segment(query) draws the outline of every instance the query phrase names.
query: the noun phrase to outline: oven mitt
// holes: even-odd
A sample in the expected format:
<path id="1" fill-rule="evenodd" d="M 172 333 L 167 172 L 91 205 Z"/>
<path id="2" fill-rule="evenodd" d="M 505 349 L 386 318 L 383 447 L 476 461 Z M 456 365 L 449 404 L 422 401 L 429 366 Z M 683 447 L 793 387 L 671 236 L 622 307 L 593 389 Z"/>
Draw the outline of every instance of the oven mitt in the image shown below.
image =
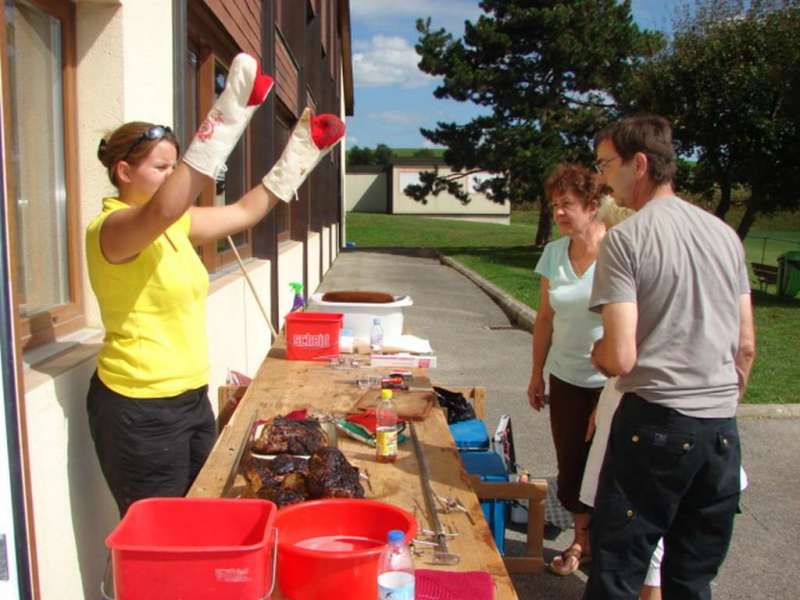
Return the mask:
<path id="1" fill-rule="evenodd" d="M 333 114 L 324 114 L 313 116 L 310 108 L 306 108 L 298 121 L 281 156 L 266 176 L 262 180 L 265 187 L 284 202 L 291 201 L 309 173 L 343 136 L 345 131 L 345 124 Z"/>
<path id="2" fill-rule="evenodd" d="M 182 159 L 196 171 L 218 180 L 222 180 L 227 169 L 225 162 L 240 138 L 256 109 L 263 103 L 273 86 L 273 79 L 265 74 L 261 74 L 258 61 L 248 54 L 241 53 L 236 56 L 231 64 L 225 88 L 199 128 Z"/>

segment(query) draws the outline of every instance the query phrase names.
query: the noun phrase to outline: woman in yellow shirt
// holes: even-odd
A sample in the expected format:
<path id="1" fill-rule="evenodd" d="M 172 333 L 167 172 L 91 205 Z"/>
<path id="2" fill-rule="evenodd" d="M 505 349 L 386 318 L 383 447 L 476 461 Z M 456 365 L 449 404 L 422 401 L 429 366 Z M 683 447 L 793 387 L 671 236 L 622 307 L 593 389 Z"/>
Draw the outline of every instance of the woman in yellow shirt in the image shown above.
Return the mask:
<path id="1" fill-rule="evenodd" d="M 169 127 L 140 122 L 125 123 L 100 142 L 98 156 L 119 192 L 118 197 L 104 199 L 101 213 L 90 222 L 86 234 L 86 250 L 91 285 L 97 297 L 106 334 L 86 400 L 90 427 L 103 472 L 122 516 L 133 501 L 150 496 L 184 496 L 208 455 L 215 437 L 215 423 L 207 395 L 209 366 L 204 314 L 209 277 L 193 247 L 244 230 L 259 222 L 280 200 L 288 202 L 313 167 L 343 135 L 344 125 L 333 115 L 312 116 L 308 110 L 302 115 L 280 159 L 259 184 L 231 206 L 194 207 L 193 202 L 207 182 L 224 174 L 226 161 L 257 107 L 266 99 L 273 81 L 260 73 L 256 60 L 242 53 L 233 60 L 226 87 L 179 162 L 179 144 Z"/>

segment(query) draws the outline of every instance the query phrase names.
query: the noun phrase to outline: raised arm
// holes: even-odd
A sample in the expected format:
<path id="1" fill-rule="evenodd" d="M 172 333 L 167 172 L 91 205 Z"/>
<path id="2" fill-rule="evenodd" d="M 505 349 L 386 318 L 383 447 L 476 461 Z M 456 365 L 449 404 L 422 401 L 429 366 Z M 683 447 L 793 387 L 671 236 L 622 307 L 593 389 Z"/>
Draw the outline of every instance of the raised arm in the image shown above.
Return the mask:
<path id="1" fill-rule="evenodd" d="M 100 238 L 103 255 L 112 263 L 124 262 L 132 258 L 159 236 L 188 210 L 210 178 L 219 178 L 224 174 L 227 158 L 241 136 L 256 108 L 263 103 L 272 87 L 272 79 L 260 73 L 257 61 L 250 55 L 240 54 L 232 62 L 225 88 L 193 139 L 180 164 L 167 166 L 173 171 L 150 198 L 140 197 L 127 209 L 113 212 L 103 223 Z M 121 193 L 129 181 L 128 172 L 135 168 L 122 160 L 114 167 L 121 178 Z"/>
<path id="2" fill-rule="evenodd" d="M 336 115 L 325 114 L 313 116 L 310 109 L 306 108 L 297 123 L 281 156 L 259 185 L 252 189 L 234 204 L 215 207 L 192 207 L 190 238 L 194 244 L 219 239 L 255 225 L 280 201 L 289 202 L 294 198 L 297 190 L 319 162 L 344 135 L 345 125 Z"/>

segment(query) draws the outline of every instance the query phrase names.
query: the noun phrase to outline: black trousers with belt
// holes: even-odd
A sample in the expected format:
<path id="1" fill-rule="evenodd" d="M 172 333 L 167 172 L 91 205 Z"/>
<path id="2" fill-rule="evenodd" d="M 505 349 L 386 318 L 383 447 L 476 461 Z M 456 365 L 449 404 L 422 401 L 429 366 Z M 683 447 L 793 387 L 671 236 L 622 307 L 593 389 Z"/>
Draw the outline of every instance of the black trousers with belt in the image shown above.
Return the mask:
<path id="1" fill-rule="evenodd" d="M 136 399 L 119 394 L 108 388 L 94 373 L 87 397 L 87 407 L 90 429 L 103 473 L 122 516 L 134 501 L 150 497 L 173 497 L 185 495 L 210 453 L 216 437 L 216 426 L 205 386 L 168 398 Z"/>
<path id="2" fill-rule="evenodd" d="M 717 573 L 729 546 L 740 494 L 740 444 L 735 418 L 695 418 L 646 401 L 635 394 L 624 395 L 613 421 L 605 461 L 601 472 L 590 530 L 593 561 L 583 600 L 637 599 L 658 538 L 664 537 L 664 557 L 661 570 L 662 593 L 665 600 L 711 599 L 710 583 Z"/>

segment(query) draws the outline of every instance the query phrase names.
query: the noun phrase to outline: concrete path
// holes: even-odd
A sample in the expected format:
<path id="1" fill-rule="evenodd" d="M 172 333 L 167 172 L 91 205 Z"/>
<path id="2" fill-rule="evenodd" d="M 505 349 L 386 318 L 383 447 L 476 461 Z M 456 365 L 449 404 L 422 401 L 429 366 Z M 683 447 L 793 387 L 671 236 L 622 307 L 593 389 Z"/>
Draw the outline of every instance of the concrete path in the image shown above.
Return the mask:
<path id="1" fill-rule="evenodd" d="M 547 411 L 538 414 L 529 409 L 525 392 L 531 369 L 531 333 L 513 327 L 504 311 L 472 281 L 430 255 L 388 251 L 359 251 L 341 253 L 320 287 L 320 291 L 366 289 L 411 295 L 415 304 L 405 312 L 405 330 L 430 340 L 437 355 L 439 367 L 430 373 L 434 382 L 456 385 L 480 385 L 487 388 L 488 424 L 493 428 L 501 414 L 510 414 L 513 422 L 518 462 L 537 477 L 551 477 L 557 474 Z M 730 553 L 714 585 L 714 598 L 730 600 L 774 599 L 789 600 L 798 597 L 795 569 L 800 562 L 800 469 L 798 465 L 800 430 L 799 411 L 775 408 L 744 411 L 739 420 L 745 467 L 750 477 L 750 488 L 742 495 L 742 514 L 738 517 Z M 513 576 L 520 599 L 580 600 L 586 576 L 582 573 L 563 578 L 546 573 L 536 576 Z M 571 538 L 571 530 L 545 542 L 545 559 L 567 546 Z M 512 554 L 520 550 L 522 535 L 508 531 L 509 549 Z"/>

